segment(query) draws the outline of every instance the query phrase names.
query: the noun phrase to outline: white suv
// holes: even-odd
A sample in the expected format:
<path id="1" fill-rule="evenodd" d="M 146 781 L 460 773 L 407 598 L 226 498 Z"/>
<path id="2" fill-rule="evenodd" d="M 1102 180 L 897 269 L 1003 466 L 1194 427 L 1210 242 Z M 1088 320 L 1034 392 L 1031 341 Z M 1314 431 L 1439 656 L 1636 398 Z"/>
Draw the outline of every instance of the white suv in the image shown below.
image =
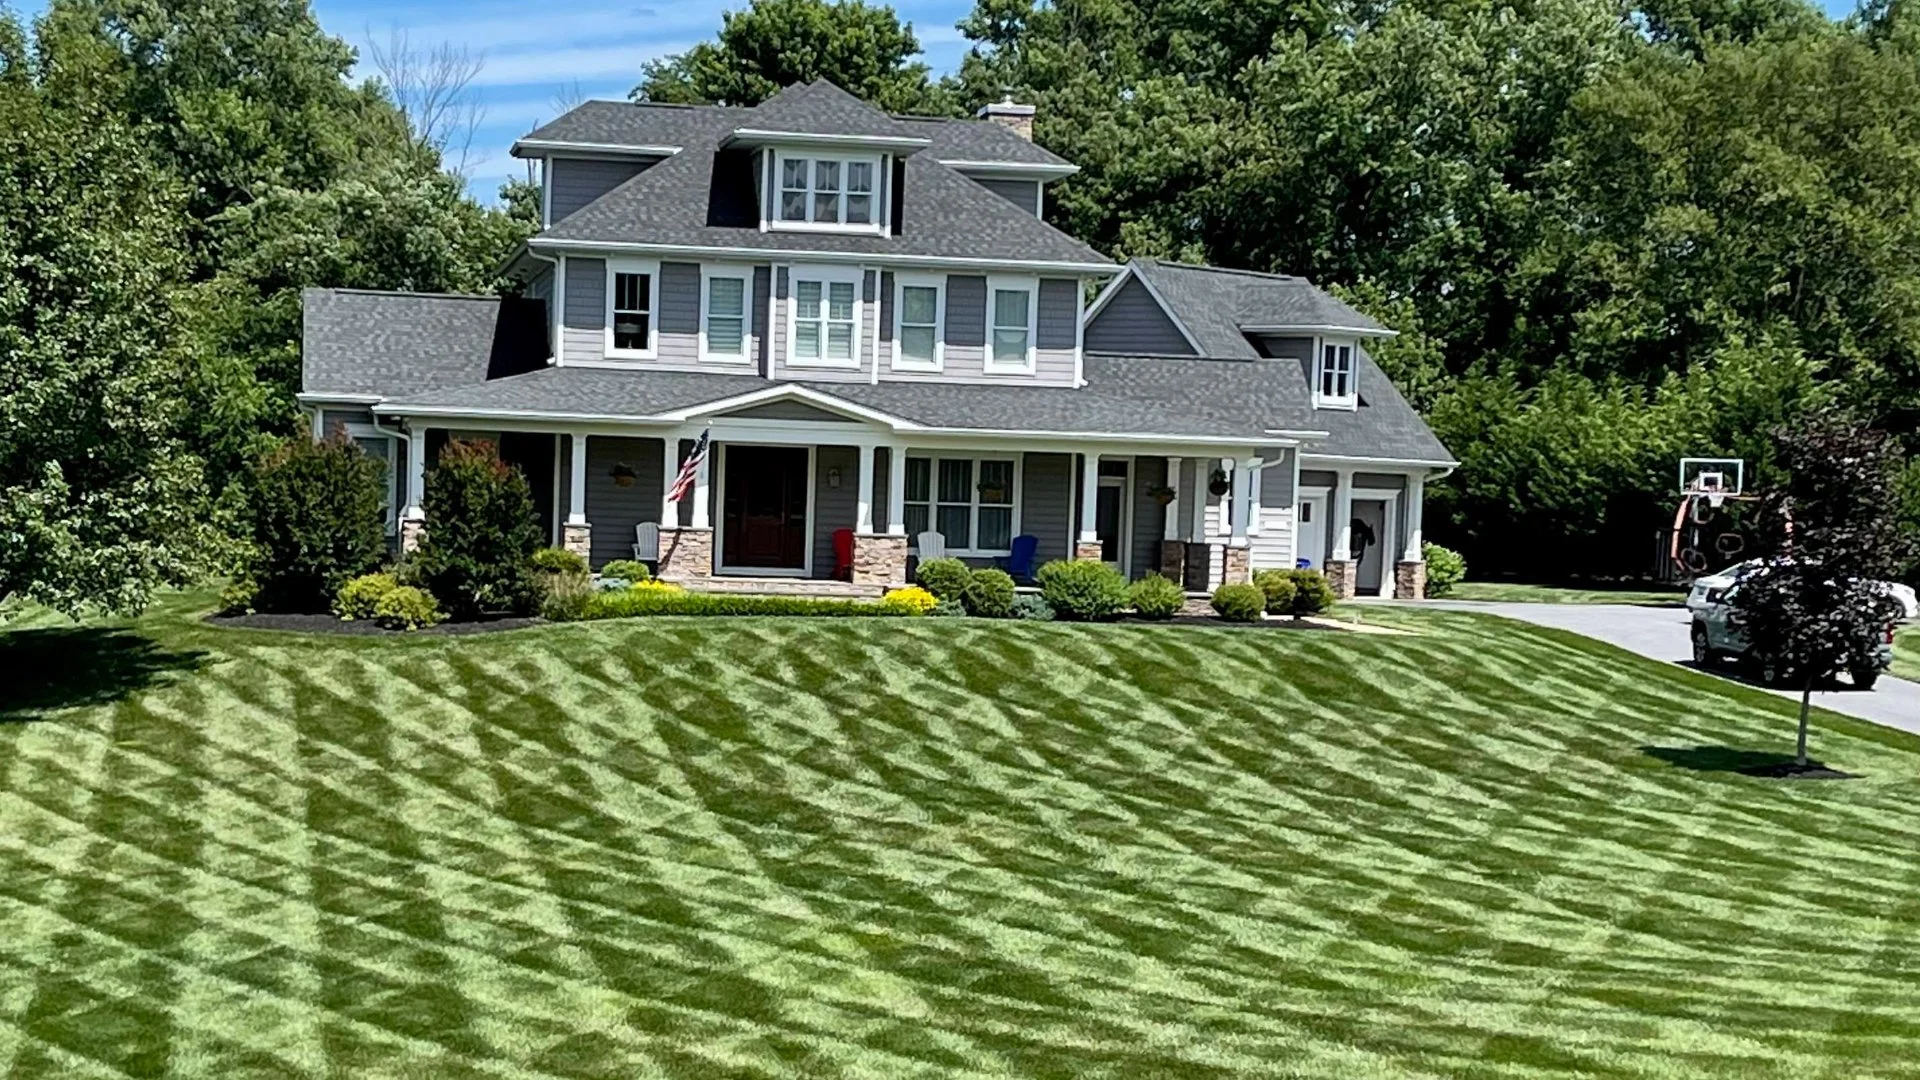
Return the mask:
<path id="1" fill-rule="evenodd" d="M 1704 669 L 1723 659 L 1737 659 L 1761 683 L 1771 686 L 1783 684 L 1794 674 L 1773 657 L 1752 655 L 1748 642 L 1732 624 L 1730 600 L 1743 579 L 1757 571 L 1761 563 L 1737 566 L 1724 574 L 1697 580 L 1686 604 L 1692 615 L 1691 639 L 1694 664 Z M 1876 640 L 1861 643 L 1847 672 L 1855 688 L 1871 691 L 1881 673 L 1891 667 L 1894 624 L 1890 619 Z M 1820 672 L 1821 679 L 1835 673 Z"/>

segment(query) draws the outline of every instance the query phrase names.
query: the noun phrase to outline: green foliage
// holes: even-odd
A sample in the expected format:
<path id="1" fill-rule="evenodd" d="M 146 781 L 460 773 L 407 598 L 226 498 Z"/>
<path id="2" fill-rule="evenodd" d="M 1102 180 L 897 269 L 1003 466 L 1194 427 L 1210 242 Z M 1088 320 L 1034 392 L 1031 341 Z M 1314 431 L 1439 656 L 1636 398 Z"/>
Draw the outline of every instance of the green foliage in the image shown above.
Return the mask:
<path id="1" fill-rule="evenodd" d="M 245 573 L 258 587 L 253 605 L 264 612 L 319 612 L 328 611 L 333 598 L 349 580 L 376 569 L 387 556 L 384 467 L 347 440 L 312 441 L 297 437 L 287 440 L 257 463 L 247 486 L 247 504 L 251 553 Z"/>
<path id="2" fill-rule="evenodd" d="M 1289 575 L 1294 588 L 1291 609 L 1291 613 L 1296 619 L 1321 613 L 1333 607 L 1338 600 L 1331 586 L 1320 571 L 1309 569 L 1296 569 L 1284 572 Z"/>
<path id="3" fill-rule="evenodd" d="M 881 599 L 881 604 L 900 614 L 914 616 L 922 616 L 930 614 L 940 601 L 926 590 L 917 586 L 911 586 L 890 591 Z"/>
<path id="4" fill-rule="evenodd" d="M 555 622 L 577 621 L 584 618 L 592 598 L 597 592 L 593 582 L 585 574 L 549 574 L 542 580 L 539 612 L 542 618 Z"/>
<path id="5" fill-rule="evenodd" d="M 393 573 L 379 572 L 359 576 L 346 582 L 335 596 L 332 609 L 334 614 L 343 621 L 374 619 L 378 604 L 388 593 L 401 586 Z"/>
<path id="6" fill-rule="evenodd" d="M 393 588 L 384 593 L 374 606 L 372 617 L 380 625 L 388 629 L 411 631 L 436 624 L 446 619 L 433 596 L 417 587 L 401 585 Z"/>
<path id="7" fill-rule="evenodd" d="M 1007 572 L 994 568 L 985 568 L 973 572 L 963 599 L 967 611 L 976 616 L 987 618 L 1007 618 L 1011 613 L 1016 594 L 1016 583 Z"/>
<path id="8" fill-rule="evenodd" d="M 829 617 L 910 617 L 916 613 L 914 606 L 901 602 L 830 599 L 789 596 L 769 596 L 638 588 L 594 593 L 586 603 L 581 617 L 590 620 L 644 616 L 806 616 Z"/>
<path id="9" fill-rule="evenodd" d="M 958 600 L 942 599 L 937 601 L 933 609 L 926 614 L 932 617 L 941 617 L 945 618 L 964 617 L 968 615 L 968 611 L 965 605 Z"/>
<path id="10" fill-rule="evenodd" d="M 1037 573 L 1041 594 L 1059 618 L 1075 621 L 1090 621 L 1110 619 L 1121 613 L 1129 602 L 1128 583 L 1120 572 L 1106 563 L 1088 560 L 1056 560 L 1044 564 Z"/>
<path id="11" fill-rule="evenodd" d="M 427 473 L 424 496 L 426 536 L 414 558 L 420 580 L 456 619 L 471 619 L 488 612 L 525 613 L 539 601 L 529 564 L 542 539 L 527 483 L 518 470 L 501 461 L 492 443 L 452 441 L 446 446 L 436 467 Z"/>
<path id="12" fill-rule="evenodd" d="M 1422 545 L 1422 553 L 1426 566 L 1426 582 L 1425 595 L 1430 598 L 1440 598 L 1449 595 L 1457 585 L 1466 579 L 1467 563 L 1459 553 L 1438 544 L 1427 542 Z"/>
<path id="13" fill-rule="evenodd" d="M 584 576 L 589 573 L 589 565 L 585 557 L 560 547 L 546 547 L 535 551 L 529 558 L 529 565 L 535 572 L 547 575 Z"/>
<path id="14" fill-rule="evenodd" d="M 1011 617 L 1017 620 L 1038 622 L 1053 621 L 1056 616 L 1054 609 L 1040 594 L 1023 593 L 1017 595 L 1010 611 Z"/>
<path id="15" fill-rule="evenodd" d="M 1255 622 L 1261 618 L 1267 607 L 1267 594 L 1259 587 L 1250 583 L 1228 583 L 1217 588 L 1211 597 L 1211 607 L 1222 619 L 1235 622 Z"/>
<path id="16" fill-rule="evenodd" d="M 1264 569 L 1253 574 L 1252 582 L 1261 589 L 1266 598 L 1266 611 L 1272 615 L 1293 614 L 1298 590 L 1294 577 L 1296 570 Z"/>
<path id="17" fill-rule="evenodd" d="M 1137 616 L 1147 619 L 1167 619 L 1180 612 L 1185 602 L 1185 594 L 1181 587 L 1166 577 L 1155 573 L 1134 582 L 1129 589 L 1129 605 Z"/>
<path id="18" fill-rule="evenodd" d="M 912 59 L 922 50 L 909 25 L 902 25 L 891 6 L 871 6 L 858 0 L 752 0 L 744 10 L 725 12 L 717 41 L 700 43 L 684 53 L 643 64 L 644 80 L 632 92 L 636 101 L 757 105 L 788 85 L 826 79 L 887 111 L 932 115 L 952 113 L 954 105 L 944 91 L 929 80 L 929 67 Z"/>
<path id="19" fill-rule="evenodd" d="M 915 581 L 938 599 L 963 601 L 972 580 L 972 571 L 961 559 L 947 557 L 924 560 L 918 563 L 915 573 Z"/>
<path id="20" fill-rule="evenodd" d="M 601 573 L 602 578 L 622 580 L 632 583 L 648 581 L 652 576 L 645 564 L 636 560 L 621 559 L 610 561 L 603 566 Z"/>

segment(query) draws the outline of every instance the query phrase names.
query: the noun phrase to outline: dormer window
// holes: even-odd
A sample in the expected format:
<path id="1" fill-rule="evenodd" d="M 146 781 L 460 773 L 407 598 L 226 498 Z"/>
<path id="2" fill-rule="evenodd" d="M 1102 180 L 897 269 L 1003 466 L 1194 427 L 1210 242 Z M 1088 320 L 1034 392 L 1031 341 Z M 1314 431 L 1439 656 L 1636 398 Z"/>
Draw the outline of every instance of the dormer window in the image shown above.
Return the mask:
<path id="1" fill-rule="evenodd" d="M 1315 403 L 1317 407 L 1336 408 L 1355 408 L 1357 403 L 1356 376 L 1354 351 L 1355 347 L 1351 342 L 1324 341 L 1321 346 L 1319 363 L 1315 386 Z"/>
<path id="2" fill-rule="evenodd" d="M 879 220 L 879 193 L 882 158 L 875 156 L 832 156 L 776 153 L 775 157 L 779 188 L 776 201 L 777 216 L 772 225 L 781 228 L 844 228 L 850 231 L 873 232 Z"/>

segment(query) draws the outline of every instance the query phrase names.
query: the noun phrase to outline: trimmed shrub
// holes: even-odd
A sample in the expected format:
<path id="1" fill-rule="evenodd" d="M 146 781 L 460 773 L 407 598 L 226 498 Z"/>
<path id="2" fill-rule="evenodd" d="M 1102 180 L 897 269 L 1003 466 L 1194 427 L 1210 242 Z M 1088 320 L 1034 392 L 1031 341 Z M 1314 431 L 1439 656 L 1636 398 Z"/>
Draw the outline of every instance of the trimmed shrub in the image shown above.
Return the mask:
<path id="1" fill-rule="evenodd" d="M 539 610 L 541 617 L 554 622 L 576 621 L 584 617 L 590 599 L 596 591 L 596 585 L 585 574 L 548 574 Z"/>
<path id="2" fill-rule="evenodd" d="M 1422 545 L 1422 555 L 1426 565 L 1426 581 L 1425 596 L 1432 598 L 1444 597 L 1450 593 L 1454 586 L 1466 578 L 1467 565 L 1463 556 L 1448 548 L 1429 542 Z"/>
<path id="3" fill-rule="evenodd" d="M 314 613 L 327 612 L 335 595 L 349 580 L 377 569 L 387 556 L 385 467 L 346 439 L 315 443 L 302 437 L 285 441 L 255 464 L 247 480 L 247 515 L 252 552 L 240 577 L 251 580 L 257 588 L 249 606 L 260 611 Z"/>
<path id="4" fill-rule="evenodd" d="M 974 571 L 964 599 L 965 607 L 970 614 L 985 618 L 1005 618 L 1010 615 L 1016 594 L 1016 587 L 1013 578 L 1005 571 L 993 568 Z"/>
<path id="5" fill-rule="evenodd" d="M 927 614 L 931 617 L 953 618 L 958 617 L 966 617 L 968 612 L 964 604 L 956 600 L 942 599 L 937 601 L 933 609 Z"/>
<path id="6" fill-rule="evenodd" d="M 1017 595 L 1012 605 L 1010 615 L 1016 619 L 1026 621 L 1053 621 L 1057 615 L 1054 610 L 1041 595 L 1030 593 Z"/>
<path id="7" fill-rule="evenodd" d="M 410 631 L 439 623 L 445 618 L 433 596 L 416 587 L 400 585 L 391 589 L 381 596 L 373 611 L 373 619 L 385 628 Z"/>
<path id="8" fill-rule="evenodd" d="M 922 616 L 930 614 L 938 604 L 938 599 L 926 589 L 916 586 L 910 586 L 888 592 L 881 600 L 881 605 L 887 607 L 896 613 L 911 616 Z"/>
<path id="9" fill-rule="evenodd" d="M 1129 604 L 1140 618 L 1159 620 L 1169 619 L 1180 611 L 1184 605 L 1186 597 L 1181 587 L 1162 575 L 1153 573 L 1134 583 L 1129 590 Z"/>
<path id="10" fill-rule="evenodd" d="M 220 591 L 218 614 L 225 616 L 234 616 L 254 613 L 258 586 L 248 575 L 240 574 L 232 578 Z"/>
<path id="11" fill-rule="evenodd" d="M 550 575 L 585 575 L 589 573 L 589 566 L 587 560 L 576 553 L 557 547 L 546 547 L 535 551 L 529 559 L 529 563 L 534 572 Z"/>
<path id="12" fill-rule="evenodd" d="M 1211 598 L 1211 607 L 1222 619 L 1235 622 L 1257 622 L 1266 610 L 1267 595 L 1260 587 L 1249 583 L 1233 583 L 1223 585 L 1216 589 Z"/>
<path id="13" fill-rule="evenodd" d="M 1266 598 L 1266 610 L 1268 614 L 1279 615 L 1292 614 L 1296 596 L 1298 590 L 1293 577 L 1295 570 L 1265 569 L 1253 574 L 1253 583 L 1262 590 Z"/>
<path id="14" fill-rule="evenodd" d="M 360 576 L 349 581 L 337 592 L 333 605 L 333 613 L 344 622 L 374 618 L 378 602 L 388 593 L 401 585 L 392 573 L 375 573 Z"/>
<path id="15" fill-rule="evenodd" d="M 1123 611 L 1129 602 L 1127 582 L 1118 570 L 1104 563 L 1087 560 L 1055 560 L 1042 566 L 1037 575 L 1042 595 L 1060 619 L 1085 621 L 1111 619 Z"/>
<path id="16" fill-rule="evenodd" d="M 912 610 L 902 604 L 880 601 L 824 599 L 790 596 L 765 596 L 695 592 L 666 588 L 637 587 L 618 591 L 595 592 L 587 602 L 581 618 L 590 620 L 643 616 L 805 616 L 828 617 L 907 617 Z"/>
<path id="17" fill-rule="evenodd" d="M 454 617 L 468 620 L 486 612 L 526 613 L 539 601 L 529 562 L 540 545 L 540 532 L 527 482 L 518 470 L 501 461 L 492 443 L 449 442 L 435 468 L 427 474 L 425 491 L 426 535 L 415 559 L 420 580 Z"/>
<path id="18" fill-rule="evenodd" d="M 631 584 L 652 580 L 652 575 L 644 563 L 629 559 L 608 561 L 602 568 L 601 575 L 603 579 L 623 580 Z"/>
<path id="19" fill-rule="evenodd" d="M 1336 601 L 1333 590 L 1320 571 L 1309 569 L 1298 569 L 1287 572 L 1296 590 L 1290 612 L 1296 619 L 1322 612 L 1332 607 Z"/>
<path id="20" fill-rule="evenodd" d="M 974 573 L 961 559 L 948 557 L 926 560 L 919 563 L 914 577 L 918 584 L 937 599 L 964 602 Z"/>

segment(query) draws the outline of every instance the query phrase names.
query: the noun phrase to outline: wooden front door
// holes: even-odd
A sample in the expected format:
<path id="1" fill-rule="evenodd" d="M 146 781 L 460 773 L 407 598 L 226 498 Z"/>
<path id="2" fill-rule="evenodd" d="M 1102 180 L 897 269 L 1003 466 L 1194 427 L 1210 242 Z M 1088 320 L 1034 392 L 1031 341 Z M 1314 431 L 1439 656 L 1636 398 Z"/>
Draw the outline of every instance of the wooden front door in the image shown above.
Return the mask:
<path id="1" fill-rule="evenodd" d="M 805 448 L 729 444 L 724 449 L 722 568 L 804 570 L 808 540 L 807 473 L 811 456 Z"/>

